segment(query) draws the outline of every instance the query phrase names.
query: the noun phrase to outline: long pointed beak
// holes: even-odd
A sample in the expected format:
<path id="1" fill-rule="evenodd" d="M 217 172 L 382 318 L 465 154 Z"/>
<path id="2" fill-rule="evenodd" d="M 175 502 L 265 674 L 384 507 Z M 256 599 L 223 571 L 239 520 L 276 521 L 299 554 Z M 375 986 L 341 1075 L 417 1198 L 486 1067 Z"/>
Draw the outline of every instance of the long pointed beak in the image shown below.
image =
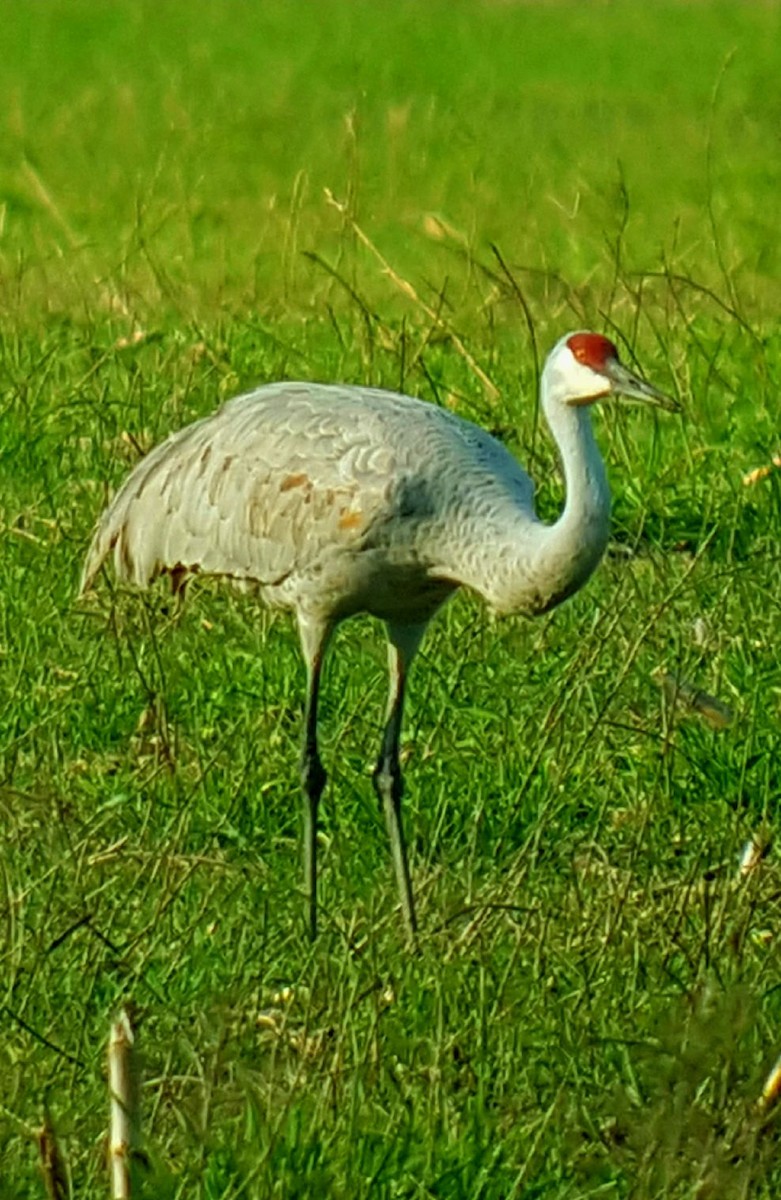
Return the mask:
<path id="1" fill-rule="evenodd" d="M 637 401 L 644 402 L 671 412 L 678 412 L 682 410 L 679 402 L 665 394 L 643 379 L 633 373 L 615 358 L 609 365 L 606 373 L 611 382 L 613 394 Z"/>

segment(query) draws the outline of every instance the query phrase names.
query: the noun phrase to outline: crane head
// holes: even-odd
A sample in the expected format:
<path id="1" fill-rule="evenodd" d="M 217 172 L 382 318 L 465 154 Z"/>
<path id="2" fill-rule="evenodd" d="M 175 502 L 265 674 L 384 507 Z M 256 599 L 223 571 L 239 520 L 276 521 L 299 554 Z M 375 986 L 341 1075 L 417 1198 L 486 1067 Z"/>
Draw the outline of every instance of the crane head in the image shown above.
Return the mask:
<path id="1" fill-rule="evenodd" d="M 577 406 L 589 405 L 608 396 L 617 396 L 654 405 L 670 411 L 679 411 L 679 404 L 622 364 L 616 347 L 612 341 L 600 334 L 584 331 L 566 334 L 555 346 L 546 363 L 543 377 L 546 393 L 562 403 Z"/>

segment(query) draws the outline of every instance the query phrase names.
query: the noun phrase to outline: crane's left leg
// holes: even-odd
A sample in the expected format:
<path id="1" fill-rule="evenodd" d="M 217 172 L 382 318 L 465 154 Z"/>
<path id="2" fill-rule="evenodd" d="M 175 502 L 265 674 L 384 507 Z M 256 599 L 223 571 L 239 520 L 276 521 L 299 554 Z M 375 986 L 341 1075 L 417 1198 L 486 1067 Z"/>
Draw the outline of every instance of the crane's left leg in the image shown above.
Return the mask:
<path id="1" fill-rule="evenodd" d="M 305 794 L 304 821 L 304 882 L 307 905 L 308 929 L 310 940 L 314 941 L 317 933 L 317 822 L 319 803 L 327 778 L 318 750 L 318 706 L 321 668 L 331 629 L 309 622 L 299 613 L 299 633 L 307 668 L 307 691 L 300 765 L 302 786 Z"/>
<path id="2" fill-rule="evenodd" d="M 386 821 L 391 847 L 392 856 L 405 923 L 410 937 L 414 937 L 417 927 L 417 923 L 401 814 L 401 805 L 403 794 L 403 778 L 399 758 L 399 749 L 406 685 L 409 668 L 425 631 L 425 625 L 399 626 L 388 623 L 390 688 L 388 707 L 380 757 L 373 776 L 373 781 Z"/>

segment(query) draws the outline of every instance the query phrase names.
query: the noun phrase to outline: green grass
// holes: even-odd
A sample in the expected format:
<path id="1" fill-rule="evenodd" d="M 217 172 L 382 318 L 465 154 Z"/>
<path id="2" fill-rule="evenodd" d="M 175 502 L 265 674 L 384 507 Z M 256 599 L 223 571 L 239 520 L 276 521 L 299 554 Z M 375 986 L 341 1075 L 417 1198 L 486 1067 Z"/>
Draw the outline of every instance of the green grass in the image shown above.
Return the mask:
<path id="1" fill-rule="evenodd" d="M 34 1134 L 48 1105 L 78 1198 L 107 1196 L 105 1047 L 110 1017 L 130 997 L 139 1013 L 148 1197 L 555 1197 L 774 1197 L 781 1183 L 776 1120 L 754 1104 L 781 1046 L 778 865 L 773 852 L 749 879 L 737 878 L 738 853 L 750 834 L 774 835 L 779 791 L 779 478 L 745 489 L 741 477 L 777 452 L 781 352 L 776 170 L 781 9 L 776 5 L 405 3 L 41 3 L 2 6 L 0 209 L 0 808 L 0 1078 L 0 1198 L 43 1196 Z M 615 497 L 612 549 L 586 589 L 548 619 L 495 621 L 462 596 L 435 621 L 415 670 L 406 725 L 407 820 L 422 929 L 418 953 L 405 946 L 384 832 L 370 784 L 387 681 L 381 631 L 356 620 L 339 632 L 327 668 L 322 727 L 330 783 L 323 807 L 322 935 L 312 948 L 303 937 L 297 768 L 304 674 L 291 624 L 222 588 L 203 583 L 177 618 L 163 590 L 141 599 L 102 583 L 95 599 L 74 603 L 80 566 L 95 516 L 138 452 L 242 387 L 284 376 L 375 383 L 451 405 L 499 433 L 530 467 L 549 517 L 562 501 L 555 454 L 534 420 L 535 361 L 564 330 L 589 324 L 612 333 L 652 380 L 683 398 L 684 419 L 609 408 L 596 417 Z M 651 676 L 661 667 L 720 697 L 737 715 L 724 731 L 670 703 Z M 356 226 L 419 296 L 413 301 L 361 239 Z"/>

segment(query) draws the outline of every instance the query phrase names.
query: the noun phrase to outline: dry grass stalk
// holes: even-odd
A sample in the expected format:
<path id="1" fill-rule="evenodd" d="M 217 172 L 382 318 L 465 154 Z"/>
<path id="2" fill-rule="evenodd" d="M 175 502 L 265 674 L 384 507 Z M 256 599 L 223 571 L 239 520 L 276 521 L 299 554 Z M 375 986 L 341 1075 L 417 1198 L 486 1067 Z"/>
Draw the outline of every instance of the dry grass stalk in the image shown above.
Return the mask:
<path id="1" fill-rule="evenodd" d="M 127 1010 L 123 1008 L 111 1028 L 108 1052 L 108 1062 L 110 1101 L 110 1127 L 109 1162 L 113 1200 L 132 1200 L 133 1157 L 137 1153 L 139 1132 L 139 1098 L 138 1073 L 135 1049 L 135 1036 Z"/>
<path id="2" fill-rule="evenodd" d="M 69 1193 L 65 1165 L 58 1145 L 54 1128 L 49 1113 L 45 1112 L 43 1121 L 37 1136 L 40 1162 L 46 1193 L 50 1200 L 67 1200 Z"/>
<path id="3" fill-rule="evenodd" d="M 767 1110 L 776 1104 L 781 1096 L 781 1056 L 776 1061 L 772 1069 L 766 1079 L 758 1104 L 759 1110 Z"/>
<path id="4" fill-rule="evenodd" d="M 655 681 L 664 693 L 669 704 L 682 710 L 691 712 L 701 717 L 715 730 L 724 730 L 734 722 L 734 712 L 727 704 L 682 677 L 659 668 L 651 674 Z"/>
<path id="5" fill-rule="evenodd" d="M 752 835 L 745 844 L 740 855 L 738 873 L 739 878 L 745 878 L 756 872 L 763 860 L 769 852 L 771 847 L 771 841 L 764 831 Z"/>
<path id="6" fill-rule="evenodd" d="M 781 468 L 781 455 L 775 455 L 770 464 L 761 466 L 750 471 L 744 475 L 742 481 L 744 486 L 751 486 L 761 481 L 769 476 L 776 469 Z"/>
<path id="7" fill-rule="evenodd" d="M 409 281 L 400 276 L 388 262 L 363 230 L 348 213 L 347 205 L 337 200 L 327 187 L 325 193 L 327 202 L 335 208 L 347 221 L 358 239 L 374 256 L 380 264 L 384 272 L 392 281 L 416 306 L 420 308 L 437 327 L 447 335 L 455 349 L 463 358 L 475 376 L 480 380 L 489 398 L 496 399 L 500 391 L 475 360 L 459 336 L 436 310 L 426 303 Z"/>

